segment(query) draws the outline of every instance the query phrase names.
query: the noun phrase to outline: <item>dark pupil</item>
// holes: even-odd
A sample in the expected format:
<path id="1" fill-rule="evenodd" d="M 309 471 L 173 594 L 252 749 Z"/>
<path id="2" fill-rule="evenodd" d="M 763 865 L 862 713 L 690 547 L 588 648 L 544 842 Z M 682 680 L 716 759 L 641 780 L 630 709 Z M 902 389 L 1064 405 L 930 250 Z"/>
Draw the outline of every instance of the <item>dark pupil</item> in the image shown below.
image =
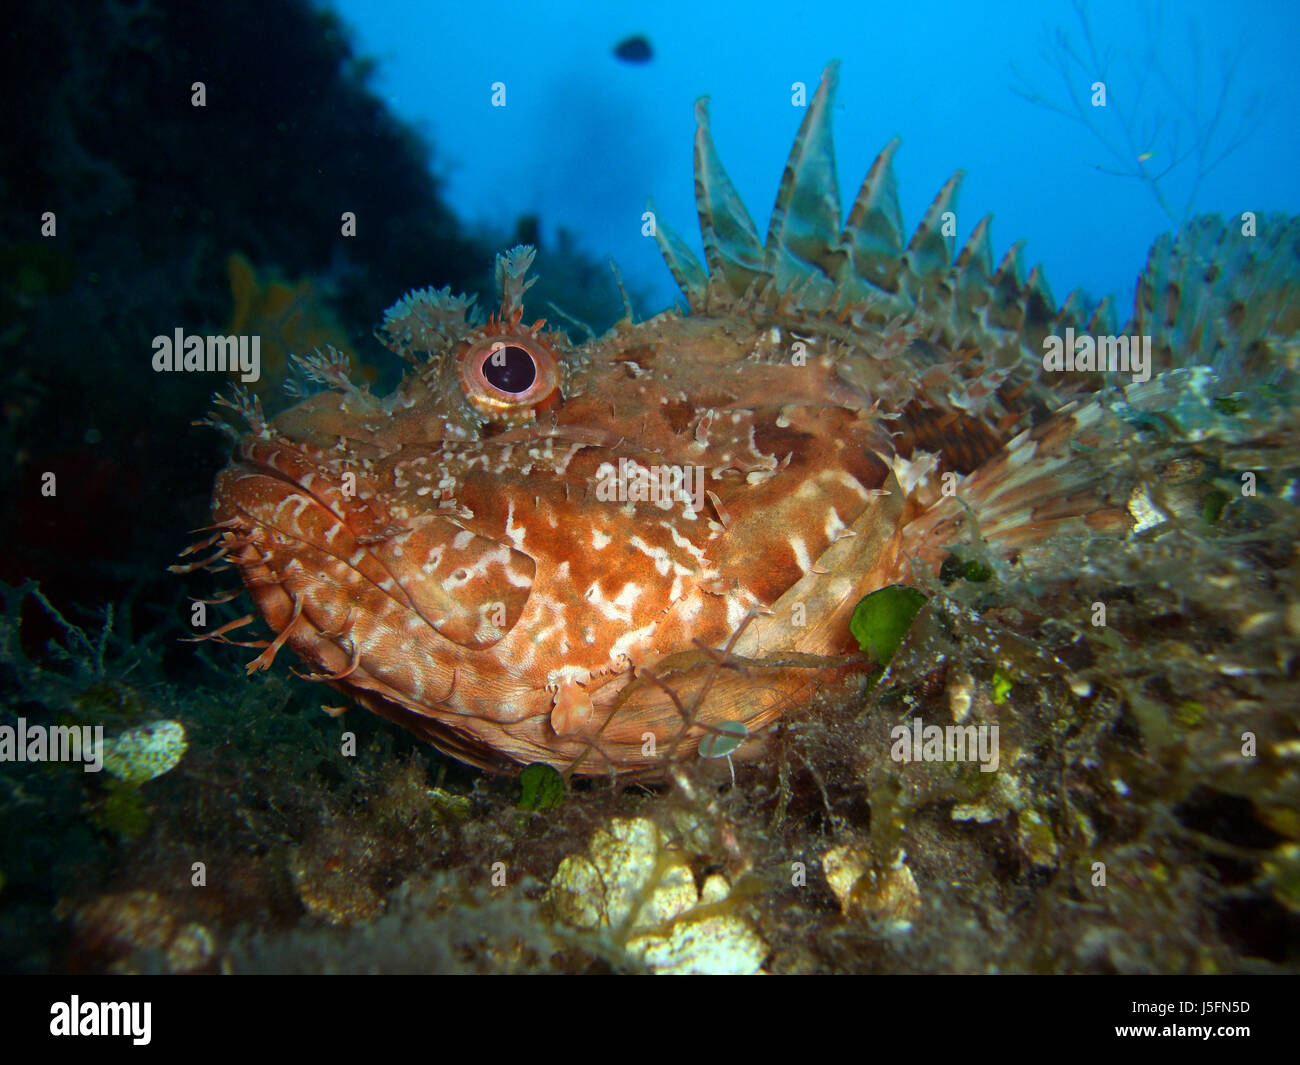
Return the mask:
<path id="1" fill-rule="evenodd" d="M 487 381 L 496 388 L 502 391 L 516 394 L 525 392 L 533 385 L 537 376 L 535 364 L 530 354 L 519 346 L 507 346 L 491 353 L 485 361 L 482 371 Z"/>

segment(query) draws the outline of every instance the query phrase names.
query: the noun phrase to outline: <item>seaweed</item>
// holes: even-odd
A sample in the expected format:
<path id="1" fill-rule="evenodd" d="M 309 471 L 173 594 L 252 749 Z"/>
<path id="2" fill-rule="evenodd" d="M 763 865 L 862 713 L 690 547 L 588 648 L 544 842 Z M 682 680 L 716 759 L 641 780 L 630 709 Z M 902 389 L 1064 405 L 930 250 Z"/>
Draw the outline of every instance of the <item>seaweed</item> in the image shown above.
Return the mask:
<path id="1" fill-rule="evenodd" d="M 1032 105 L 1042 107 L 1082 127 L 1103 153 L 1104 162 L 1094 165 L 1098 171 L 1141 182 L 1173 225 L 1180 225 L 1190 220 L 1202 183 L 1217 167 L 1254 136 L 1267 112 L 1267 103 L 1254 93 L 1239 101 L 1235 86 L 1236 75 L 1247 56 L 1245 42 L 1221 52 L 1215 65 L 1205 60 L 1203 43 L 1194 32 L 1189 41 L 1191 61 L 1186 70 L 1171 70 L 1158 56 L 1165 36 L 1160 5 L 1145 8 L 1146 26 L 1140 52 L 1131 55 L 1101 43 L 1082 0 L 1072 0 L 1081 38 L 1076 40 L 1065 26 L 1042 29 L 1042 58 L 1061 79 L 1061 97 L 1046 96 L 1029 77 L 1012 67 L 1016 82 L 1011 91 Z M 1189 172 L 1190 186 L 1181 205 L 1175 201 L 1170 179 L 1175 171 Z M 1157 103 L 1151 90 L 1158 83 L 1166 95 Z"/>

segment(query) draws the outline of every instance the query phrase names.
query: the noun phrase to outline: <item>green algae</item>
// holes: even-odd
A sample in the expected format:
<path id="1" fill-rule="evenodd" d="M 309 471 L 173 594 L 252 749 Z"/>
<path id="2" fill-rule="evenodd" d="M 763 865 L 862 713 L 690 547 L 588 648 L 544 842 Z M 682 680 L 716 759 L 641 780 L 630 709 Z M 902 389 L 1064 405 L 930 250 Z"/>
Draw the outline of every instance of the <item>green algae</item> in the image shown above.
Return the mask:
<path id="1" fill-rule="evenodd" d="M 150 813 L 138 786 L 122 780 L 109 780 L 104 798 L 90 809 L 90 817 L 92 822 L 110 834 L 125 842 L 136 840 L 144 834 L 150 823 Z"/>
<path id="2" fill-rule="evenodd" d="M 960 579 L 974 583 L 988 582 L 994 575 L 993 570 L 988 564 L 976 559 L 966 559 L 956 552 L 951 552 L 940 568 L 940 579 L 945 585 Z"/>
<path id="3" fill-rule="evenodd" d="M 1195 700 L 1188 699 L 1182 701 L 1173 709 L 1172 716 L 1176 724 L 1184 728 L 1195 728 L 1204 721 L 1206 714 L 1206 708 L 1203 703 Z"/>
<path id="4" fill-rule="evenodd" d="M 565 784 L 562 776 L 556 769 L 546 763 L 535 763 L 524 768 L 519 776 L 520 794 L 515 806 L 521 810 L 535 812 L 545 812 L 559 807 L 564 801 L 566 793 Z"/>
<path id="5" fill-rule="evenodd" d="M 996 705 L 1001 705 L 1005 703 L 1013 687 L 1012 675 L 1000 668 L 994 671 L 992 682 L 992 702 Z"/>
<path id="6" fill-rule="evenodd" d="M 896 585 L 882 588 L 865 596 L 856 606 L 849 623 L 850 632 L 857 640 L 862 651 L 882 670 L 894 656 L 927 598 L 922 592 L 907 586 Z"/>
<path id="7" fill-rule="evenodd" d="M 1205 495 L 1202 505 L 1202 517 L 1208 524 L 1218 521 L 1229 501 L 1229 496 L 1221 490 L 1215 489 Z"/>

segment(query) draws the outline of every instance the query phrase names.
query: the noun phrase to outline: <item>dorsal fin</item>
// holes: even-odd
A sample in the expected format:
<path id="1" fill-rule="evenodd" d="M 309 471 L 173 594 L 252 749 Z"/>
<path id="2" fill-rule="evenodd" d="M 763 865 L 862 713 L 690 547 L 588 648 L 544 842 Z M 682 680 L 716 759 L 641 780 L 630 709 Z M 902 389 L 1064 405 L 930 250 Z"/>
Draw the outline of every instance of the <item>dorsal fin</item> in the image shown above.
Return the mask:
<path id="1" fill-rule="evenodd" d="M 766 265 L 781 290 L 803 283 L 811 272 L 817 275 L 813 283 L 831 296 L 848 255 L 839 242 L 841 212 L 830 115 L 839 64 L 833 61 L 826 69 L 812 101 L 807 110 L 787 161 L 770 222 L 765 248 Z"/>
<path id="2" fill-rule="evenodd" d="M 1042 351 L 1042 339 L 1055 330 L 1058 320 L 1058 309 L 1047 281 L 1044 268 L 1039 264 L 1034 267 L 1024 287 L 1022 300 L 1024 311 L 1021 329 L 1026 343 L 1031 350 Z"/>
<path id="3" fill-rule="evenodd" d="M 653 220 L 654 234 L 662 256 L 674 278 L 692 306 L 705 291 L 708 284 L 708 272 L 684 241 L 660 218 L 652 200 L 647 200 L 647 209 Z"/>
<path id="4" fill-rule="evenodd" d="M 1009 330 L 1018 330 L 1023 320 L 1023 310 L 1020 299 L 1024 284 L 1024 269 L 1023 252 L 1025 244 L 1023 240 L 1015 243 L 1007 251 L 997 269 L 991 282 L 992 300 L 989 318 L 993 324 Z"/>
<path id="5" fill-rule="evenodd" d="M 952 175 L 934 198 L 908 245 L 908 257 L 913 273 L 923 280 L 927 280 L 947 269 L 952 259 L 952 250 L 955 238 L 943 234 L 944 214 L 955 210 L 956 197 L 965 172 L 959 170 Z"/>
<path id="6" fill-rule="evenodd" d="M 1013 246 L 995 271 L 988 218 L 978 223 L 958 256 L 952 216 L 963 174 L 958 170 L 937 193 L 910 239 L 906 238 L 892 161 L 900 142 L 894 138 L 874 161 L 841 227 L 831 116 L 839 64 L 828 65 L 804 117 L 785 167 L 764 243 L 720 161 L 710 130 L 707 97 L 698 101 L 695 153 L 696 196 L 707 271 L 670 229 L 657 222 L 656 236 L 670 270 L 696 310 L 711 298 L 751 298 L 774 312 L 830 318 L 879 327 L 926 312 L 916 327 L 951 346 L 990 353 L 1002 367 L 1017 362 L 1016 349 L 1039 355 L 1044 332 L 1075 323 L 1070 311 L 1056 308 L 1041 270 L 1026 277 L 1022 243 Z"/>
<path id="7" fill-rule="evenodd" d="M 1095 334 L 1115 335 L 1116 329 L 1116 319 L 1111 297 L 1107 294 L 1096 307 L 1086 326 L 1088 332 Z"/>
<path id="8" fill-rule="evenodd" d="M 866 175 L 848 216 L 841 238 L 841 244 L 849 248 L 853 275 L 884 291 L 897 292 L 897 278 L 900 267 L 904 233 L 896 179 L 892 164 L 893 157 L 902 140 L 895 137 L 880 153 Z"/>
<path id="9" fill-rule="evenodd" d="M 723 281 L 734 294 L 741 295 L 756 281 L 769 276 L 764 266 L 764 255 L 755 226 L 719 158 L 710 133 L 706 96 L 696 103 L 697 131 L 695 143 L 695 184 L 697 207 L 706 257 L 711 275 Z"/>
<path id="10" fill-rule="evenodd" d="M 958 276 L 958 295 L 972 311 L 986 305 L 989 300 L 989 287 L 993 274 L 991 228 L 992 216 L 987 214 L 977 225 L 957 258 L 955 265 Z"/>

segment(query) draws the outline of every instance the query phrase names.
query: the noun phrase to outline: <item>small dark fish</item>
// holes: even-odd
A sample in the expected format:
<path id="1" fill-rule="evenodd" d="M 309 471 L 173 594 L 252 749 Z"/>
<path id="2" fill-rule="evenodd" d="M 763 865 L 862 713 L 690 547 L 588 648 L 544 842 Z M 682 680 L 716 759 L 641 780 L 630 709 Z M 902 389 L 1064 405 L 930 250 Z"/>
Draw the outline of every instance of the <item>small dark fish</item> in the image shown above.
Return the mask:
<path id="1" fill-rule="evenodd" d="M 650 43 L 644 36 L 636 35 L 625 39 L 615 46 L 614 53 L 617 58 L 629 63 L 644 63 L 650 61 L 653 57 L 653 53 Z"/>

